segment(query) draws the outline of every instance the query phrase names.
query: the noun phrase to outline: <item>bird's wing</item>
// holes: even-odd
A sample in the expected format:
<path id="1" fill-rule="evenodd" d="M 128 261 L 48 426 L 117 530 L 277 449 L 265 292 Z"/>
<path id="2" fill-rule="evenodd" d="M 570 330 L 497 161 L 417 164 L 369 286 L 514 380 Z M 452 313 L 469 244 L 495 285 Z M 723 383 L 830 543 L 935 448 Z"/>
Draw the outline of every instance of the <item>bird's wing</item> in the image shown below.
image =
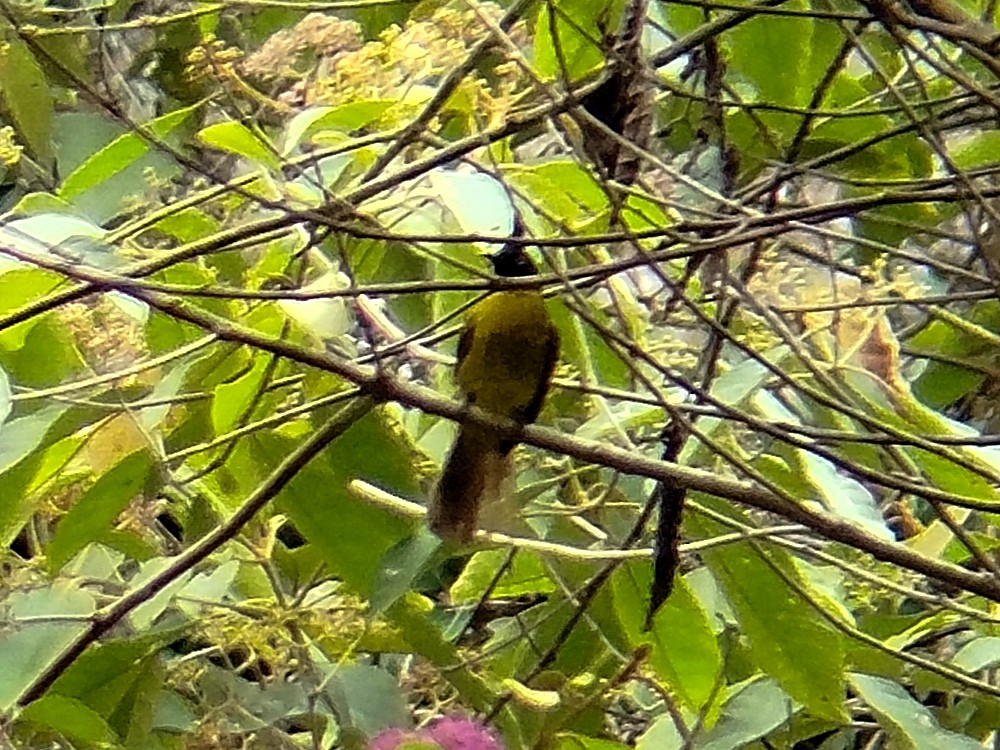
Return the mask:
<path id="1" fill-rule="evenodd" d="M 559 358 L 559 336 L 555 326 L 549 325 L 543 369 L 541 373 L 534 393 L 531 400 L 519 416 L 519 420 L 527 424 L 535 421 L 541 410 L 550 385 L 550 381 Z"/>

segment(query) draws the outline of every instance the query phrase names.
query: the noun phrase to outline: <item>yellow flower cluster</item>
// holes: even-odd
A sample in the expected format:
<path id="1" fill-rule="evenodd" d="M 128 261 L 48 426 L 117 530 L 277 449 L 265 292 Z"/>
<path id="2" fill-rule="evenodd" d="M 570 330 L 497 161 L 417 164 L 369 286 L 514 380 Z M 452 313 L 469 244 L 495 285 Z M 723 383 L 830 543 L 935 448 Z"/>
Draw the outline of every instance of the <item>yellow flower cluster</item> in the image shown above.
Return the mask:
<path id="1" fill-rule="evenodd" d="M 91 301 L 68 304 L 60 308 L 60 321 L 72 336 L 82 356 L 97 374 L 108 374 L 131 367 L 149 354 L 143 325 L 125 313 L 104 295 Z M 123 377 L 118 383 L 119 388 L 139 384 L 147 384 L 158 377 L 156 373 L 147 371 Z"/>
<path id="2" fill-rule="evenodd" d="M 475 11 L 442 7 L 425 16 L 415 16 L 403 26 L 390 26 L 375 40 L 362 44 L 360 26 L 319 13 L 311 13 L 294 27 L 277 33 L 241 64 L 240 69 L 245 76 L 262 81 L 285 80 L 275 93 L 280 101 L 293 102 L 298 106 L 346 104 L 366 100 L 392 100 L 398 103 L 382 117 L 384 127 L 408 120 L 433 94 L 443 77 L 466 59 L 472 48 L 491 31 L 481 16 L 485 14 L 495 24 L 502 14 L 498 6 L 486 3 Z M 520 81 L 516 67 L 502 60 L 489 71 L 489 81 L 477 74 L 466 77 L 452 98 L 458 112 L 474 113 L 488 123 L 503 115 Z M 522 28 L 511 33 L 517 38 L 526 36 Z M 292 93 L 279 91 L 288 87 L 290 80 Z"/>
<path id="3" fill-rule="evenodd" d="M 0 163 L 9 168 L 16 166 L 19 162 L 23 151 L 23 146 L 17 143 L 15 130 L 10 126 L 5 126 L 0 129 Z"/>
<path id="4" fill-rule="evenodd" d="M 207 37 L 201 44 L 191 50 L 186 59 L 185 72 L 186 78 L 193 82 L 207 80 L 225 82 L 235 77 L 235 66 L 242 59 L 243 54 L 239 49 L 226 46 L 225 42 L 214 37 Z"/>

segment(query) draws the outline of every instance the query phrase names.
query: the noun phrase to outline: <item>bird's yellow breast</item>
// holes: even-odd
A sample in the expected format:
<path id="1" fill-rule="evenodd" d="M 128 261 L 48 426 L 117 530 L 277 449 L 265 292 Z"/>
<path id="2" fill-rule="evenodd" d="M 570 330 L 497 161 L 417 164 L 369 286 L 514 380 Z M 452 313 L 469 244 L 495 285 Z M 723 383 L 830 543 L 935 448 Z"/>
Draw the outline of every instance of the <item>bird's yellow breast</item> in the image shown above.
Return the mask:
<path id="1" fill-rule="evenodd" d="M 468 337 L 467 350 L 461 358 L 456 375 L 457 384 L 470 402 L 485 410 L 506 418 L 517 418 L 531 403 L 549 375 L 551 368 L 552 342 L 556 335 L 541 295 L 536 290 L 496 292 L 479 303 L 470 311 L 464 336 Z"/>

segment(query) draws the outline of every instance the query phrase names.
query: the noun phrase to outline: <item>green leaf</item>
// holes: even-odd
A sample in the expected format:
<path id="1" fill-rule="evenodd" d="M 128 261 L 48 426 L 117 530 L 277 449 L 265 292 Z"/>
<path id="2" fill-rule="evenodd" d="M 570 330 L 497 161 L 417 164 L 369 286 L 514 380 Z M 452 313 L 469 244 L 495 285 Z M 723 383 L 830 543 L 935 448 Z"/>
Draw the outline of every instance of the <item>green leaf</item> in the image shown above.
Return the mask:
<path id="1" fill-rule="evenodd" d="M 110 717 L 120 712 L 123 703 L 130 709 L 134 704 L 134 694 L 149 674 L 154 671 L 153 664 L 162 648 L 185 633 L 180 627 L 138 637 L 100 642 L 91 647 L 61 675 L 50 690 L 50 694 L 56 694 L 80 701 L 103 716 Z"/>
<path id="2" fill-rule="evenodd" d="M 212 665 L 205 665 L 196 683 L 199 691 L 208 696 L 225 696 L 218 709 L 220 715 L 224 718 L 229 732 L 249 732 L 261 730 L 266 726 L 285 721 L 290 717 L 304 713 L 309 702 L 308 690 L 302 681 L 269 680 L 258 683 L 242 679 L 235 672 Z"/>
<path id="3" fill-rule="evenodd" d="M 802 17 L 768 17 L 758 16 L 745 21 L 726 34 L 728 70 L 731 75 L 748 79 L 759 91 L 758 100 L 788 106 L 802 106 L 808 103 L 816 84 L 822 77 L 837 53 L 841 37 L 833 26 L 823 21 Z M 770 124 L 779 124 L 784 131 L 798 124 L 786 116 L 769 116 L 763 118 Z M 808 10 L 808 3 L 798 0 L 789 6 L 798 10 Z"/>
<path id="4" fill-rule="evenodd" d="M 134 132 L 127 132 L 117 137 L 110 143 L 89 157 L 65 178 L 58 192 L 61 198 L 69 200 L 114 176 L 148 152 L 150 148 L 149 140 Z M 198 104 L 174 111 L 153 120 L 145 125 L 144 129 L 149 136 L 158 140 L 162 139 L 187 120 L 190 115 L 202 105 Z"/>
<path id="5" fill-rule="evenodd" d="M 863 403 L 865 411 L 882 421 L 915 434 L 927 436 L 967 437 L 977 434 L 970 428 L 955 422 L 928 408 L 907 392 L 896 391 L 891 399 L 887 398 L 885 389 L 867 373 L 846 373 L 843 380 Z M 988 477 L 999 472 L 994 454 L 972 447 L 955 449 L 966 461 L 978 466 L 983 473 L 964 467 L 945 457 L 922 449 L 905 447 L 904 451 L 932 481 L 934 487 L 957 495 L 976 498 L 989 503 L 1000 501 L 1000 494 Z M 939 527 L 944 534 L 936 542 L 916 540 L 910 545 L 925 554 L 935 557 L 941 554 L 951 533 L 943 522 L 936 521 L 931 525 Z M 968 510 L 956 509 L 957 519 L 960 524 Z M 939 537 L 936 532 L 930 536 Z"/>
<path id="6" fill-rule="evenodd" d="M 767 734 L 791 719 L 793 712 L 793 705 L 786 693 L 772 679 L 755 679 L 748 685 L 742 687 L 726 701 L 716 724 L 698 741 L 697 746 L 704 750 L 727 750 L 744 746 Z"/>
<path id="7" fill-rule="evenodd" d="M 50 572 L 58 571 L 68 560 L 88 543 L 94 540 L 110 527 L 113 521 L 136 495 L 140 493 L 152 473 L 154 463 L 149 453 L 143 449 L 129 455 L 100 477 L 94 485 L 84 494 L 61 520 L 47 551 L 47 561 Z"/>
<path id="8" fill-rule="evenodd" d="M 184 380 L 191 365 L 192 356 L 178 362 L 170 369 L 162 374 L 148 397 L 152 401 L 162 401 L 162 405 L 160 404 L 143 409 L 137 417 L 138 423 L 142 430 L 148 433 L 158 433 L 164 421 L 168 417 L 175 402 L 175 397 L 182 392 Z"/>
<path id="9" fill-rule="evenodd" d="M 317 547 L 334 574 L 342 577 L 353 590 L 363 595 L 369 594 L 385 553 L 406 534 L 411 525 L 398 517 L 359 499 L 348 488 L 353 479 L 362 479 L 405 497 L 417 491 L 417 484 L 413 469 L 413 454 L 400 436 L 379 413 L 373 412 L 360 420 L 336 440 L 319 456 L 303 468 L 278 496 L 278 507 L 292 519 L 299 531 Z M 257 449 L 268 455 L 283 455 L 288 449 L 273 435 L 258 435 L 254 438 Z"/>
<path id="10" fill-rule="evenodd" d="M 395 677 L 383 669 L 365 665 L 347 665 L 334 670 L 333 676 L 345 700 L 348 715 L 340 718 L 348 720 L 350 726 L 360 729 L 365 734 L 371 736 L 387 728 L 405 726 L 410 722 L 410 714 Z"/>
<path id="11" fill-rule="evenodd" d="M 936 354 L 947 359 L 962 359 L 995 351 L 995 337 L 990 335 L 1000 331 L 1000 306 L 995 300 L 988 300 L 976 305 L 962 317 L 960 322 L 952 318 L 933 321 L 917 333 L 908 344 L 918 353 Z M 930 287 L 936 291 L 945 291 L 944 287 Z"/>
<path id="12" fill-rule="evenodd" d="M 600 24 L 604 23 L 607 29 L 617 29 L 624 3 L 619 0 L 552 0 L 548 2 L 540 4 L 535 29 L 534 57 L 536 69 L 542 78 L 547 80 L 567 78 L 573 81 L 603 62 L 604 57 L 596 40 L 600 40 L 603 36 Z"/>
<path id="13" fill-rule="evenodd" d="M 344 133 L 350 133 L 366 127 L 379 119 L 395 103 L 390 100 L 360 100 L 337 106 L 313 107 L 296 114 L 286 127 L 283 140 L 283 153 L 287 155 L 304 142 L 324 142 L 323 130 L 338 130 L 342 140 Z"/>
<path id="14" fill-rule="evenodd" d="M 175 176 L 180 175 L 183 168 L 162 149 L 152 148 L 119 171 L 106 174 L 100 184 L 73 196 L 72 206 L 94 220 L 102 224 L 111 221 L 117 225 L 123 215 L 131 215 L 138 204 L 152 197 L 158 186 L 167 186 Z M 127 128 L 91 108 L 77 108 L 58 109 L 55 116 L 53 137 L 56 147 L 56 165 L 60 174 L 68 176 L 119 137 L 128 132 Z M 163 140 L 170 148 L 166 151 L 183 151 L 188 147 L 176 131 Z M 154 198 L 151 203 L 159 202 Z"/>
<path id="15" fill-rule="evenodd" d="M 384 31 L 393 26 L 401 27 L 407 22 L 409 10 L 412 6 L 406 3 L 391 4 L 381 3 L 376 3 L 359 6 L 352 12 L 352 16 L 361 24 L 363 32 L 363 39 L 375 39 Z"/>
<path id="16" fill-rule="evenodd" d="M 652 578 L 652 564 L 646 561 L 634 561 L 620 567 L 613 574 L 611 583 L 614 595 L 615 610 L 633 648 L 646 643 L 651 647 L 649 662 L 660 680 L 672 688 L 685 706 L 696 712 L 710 699 L 721 669 L 721 654 L 707 614 L 683 577 L 677 577 L 671 595 L 657 613 L 650 633 L 642 632 Z"/>
<path id="17" fill-rule="evenodd" d="M 13 541 L 31 511 L 32 505 L 27 488 L 43 460 L 44 451 L 38 451 L 58 421 L 69 409 L 62 406 L 50 406 L 25 417 L 21 417 L 3 425 L 0 434 L 0 492 L 5 501 L 0 504 L 0 543 L 5 547 Z"/>
<path id="18" fill-rule="evenodd" d="M 523 638 L 523 627 L 529 628 L 533 635 L 531 643 L 522 642 L 519 654 L 520 663 L 513 668 L 528 670 L 537 663 L 537 649 L 543 652 L 558 642 L 560 649 L 550 668 L 568 677 L 582 675 L 601 678 L 611 676 L 620 666 L 615 658 L 608 655 L 607 648 L 617 649 L 619 654 L 630 650 L 630 641 L 619 618 L 612 588 L 608 586 L 602 586 L 587 608 L 587 626 L 578 623 L 563 643 L 562 632 L 574 610 L 573 599 L 567 599 L 563 591 L 578 591 L 593 577 L 594 563 L 554 558 L 549 562 L 561 583 L 559 593 L 548 597 L 547 601 L 530 609 L 522 615 L 522 624 L 514 626 L 515 640 Z"/>
<path id="19" fill-rule="evenodd" d="M 31 302 L 44 297 L 65 281 L 56 274 L 39 269 L 24 267 L 4 270 L 4 260 L 0 258 L 0 316 L 17 310 Z M 36 316 L 17 325 L 0 331 L 0 351 L 14 351 L 22 347 L 28 334 L 40 321 L 42 317 Z"/>
<path id="20" fill-rule="evenodd" d="M 556 586 L 549 577 L 538 556 L 526 551 L 518 551 L 508 569 L 504 573 L 493 590 L 493 596 L 497 598 L 515 598 L 526 594 L 545 593 L 552 593 L 556 591 Z M 475 553 L 465 566 L 448 593 L 455 604 L 476 602 L 481 598 L 494 578 L 507 556 L 507 550 L 493 549 Z"/>
<path id="21" fill-rule="evenodd" d="M 944 409 L 979 386 L 986 377 L 983 373 L 953 364 L 929 360 L 912 387 L 914 396 L 932 408 Z"/>
<path id="22" fill-rule="evenodd" d="M 58 198 L 50 193 L 32 192 L 23 196 L 10 210 L 10 216 L 29 216 L 46 213 L 63 214 L 70 214 L 74 213 L 74 207 L 69 203 Z"/>
<path id="23" fill-rule="evenodd" d="M 13 312 L 46 295 L 65 281 L 58 274 L 0 257 L 0 315 Z M 31 324 L 37 323 L 38 316 L 13 327 L 0 330 L 0 347 L 12 350 L 20 347 Z"/>
<path id="24" fill-rule="evenodd" d="M 736 626 L 736 619 L 729 604 L 719 586 L 717 581 L 707 567 L 699 567 L 684 576 L 693 594 L 708 614 L 712 630 L 717 636 L 727 628 Z"/>
<path id="25" fill-rule="evenodd" d="M 243 124 L 233 121 L 229 121 L 210 125 L 201 130 L 198 135 L 199 140 L 208 146 L 229 152 L 246 158 L 252 162 L 266 166 L 272 169 L 279 169 L 281 165 L 280 160 L 274 147 L 264 141 Z"/>
<path id="26" fill-rule="evenodd" d="M 823 104 L 824 108 L 854 116 L 844 117 L 817 118 L 817 126 L 812 132 L 812 137 L 821 134 L 842 141 L 842 145 L 852 144 L 867 137 L 872 133 L 888 130 L 895 123 L 885 114 L 859 114 L 859 110 L 868 109 L 868 102 L 871 91 L 856 78 L 844 74 L 837 77 L 829 88 Z"/>
<path id="27" fill-rule="evenodd" d="M 575 161 L 564 159 L 556 159 L 532 166 L 508 165 L 505 169 L 505 174 L 509 173 L 512 184 L 522 180 L 529 196 L 537 200 L 540 206 L 557 219 L 572 226 L 578 226 L 592 221 L 594 217 L 608 210 L 608 197 L 606 192 L 585 167 Z"/>
<path id="28" fill-rule="evenodd" d="M 736 686 L 730 690 L 730 695 L 723 706 L 718 721 L 707 731 L 696 734 L 690 747 L 700 750 L 735 750 L 749 746 L 756 740 L 762 738 L 791 719 L 793 712 L 792 702 L 774 680 L 763 678 Z M 670 715 L 657 720 L 637 742 L 637 750 L 679 750 L 685 745 Z"/>
<path id="29" fill-rule="evenodd" d="M 41 68 L 33 55 L 23 42 L 9 33 L 0 48 L 0 78 L 3 82 L 0 93 L 6 108 L 17 127 L 20 134 L 38 161 L 45 165 L 51 164 L 53 158 L 52 125 L 54 108 L 48 84 Z"/>
<path id="30" fill-rule="evenodd" d="M 651 8 L 651 13 L 661 13 L 666 22 L 665 26 L 676 36 L 683 36 L 692 32 L 704 24 L 705 17 L 703 9 L 693 6 L 689 6 L 670 3 L 656 3 Z"/>
<path id="31" fill-rule="evenodd" d="M 359 284 L 389 282 L 429 278 L 430 265 L 425 255 L 416 252 L 407 244 L 374 241 L 358 244 L 357 255 L 351 257 L 355 264 L 355 276 Z M 432 311 L 432 296 L 423 294 L 408 294 L 389 298 L 389 308 L 405 327 L 415 329 L 428 325 L 434 318 Z M 397 231 L 417 231 L 409 224 L 397 227 Z M 435 226 L 428 231 L 440 231 L 440 226 Z"/>
<path id="32" fill-rule="evenodd" d="M 617 742 L 571 733 L 564 733 L 557 736 L 556 744 L 553 750 L 628 750 L 627 746 Z"/>
<path id="33" fill-rule="evenodd" d="M 948 492 L 978 498 L 987 503 L 995 503 L 1000 501 L 1000 494 L 992 483 L 980 474 L 974 472 L 940 456 L 918 448 L 911 448 L 906 451 L 931 480 L 935 488 Z M 932 432 L 922 430 L 916 434 L 943 434 L 936 430 Z M 965 458 L 969 457 L 967 452 Z"/>
<path id="34" fill-rule="evenodd" d="M 3 665 L 0 675 L 0 710 L 5 711 L 11 708 L 21 695 L 83 630 L 86 624 L 83 618 L 92 615 L 97 609 L 92 595 L 67 582 L 61 581 L 47 587 L 12 593 L 5 601 L 5 623 L 0 628 L 0 661 Z M 17 624 L 19 618 L 37 618 L 45 616 L 81 616 L 80 622 L 62 621 L 40 621 Z"/>
<path id="35" fill-rule="evenodd" d="M 745 401 L 759 392 L 772 377 L 771 371 L 756 359 L 747 358 L 716 379 L 711 388 L 711 396 L 730 406 L 742 406 Z M 702 457 L 715 454 L 699 440 L 693 439 L 687 442 L 680 458 L 681 463 L 697 463 Z M 709 417 L 699 421 L 699 431 L 707 437 L 718 439 L 715 433 L 728 427 L 727 421 L 719 418 Z M 780 345 L 763 353 L 762 358 L 775 366 L 780 366 L 791 352 L 789 347 Z"/>
<path id="36" fill-rule="evenodd" d="M 3 241 L 24 252 L 46 256 L 56 247 L 72 250 L 67 243 L 84 238 L 95 241 L 92 246 L 103 240 L 106 231 L 88 219 L 68 211 L 60 212 L 52 212 L 46 211 L 3 223 L 0 227 L 0 237 Z M 104 265 L 95 263 L 96 266 Z"/>
<path id="37" fill-rule="evenodd" d="M 198 717 L 191 705 L 175 692 L 169 691 L 162 691 L 156 705 L 152 725 L 152 729 L 163 730 L 179 733 L 194 730 L 198 723 Z"/>
<path id="38" fill-rule="evenodd" d="M 94 744 L 116 742 L 117 736 L 102 716 L 80 701 L 58 695 L 46 695 L 29 705 L 20 715 L 21 720 L 52 730 L 72 740 Z"/>
<path id="39" fill-rule="evenodd" d="M 632 373 L 622 358 L 592 326 L 587 325 L 577 316 L 559 299 L 554 299 L 547 302 L 546 307 L 559 333 L 560 339 L 560 360 L 573 365 L 582 371 L 595 373 L 598 383 L 611 387 L 627 388 Z M 593 316 L 600 321 L 604 321 L 607 316 L 598 313 Z"/>
<path id="40" fill-rule="evenodd" d="M 441 540 L 428 531 L 421 528 L 414 534 L 405 538 L 390 548 L 382 558 L 373 582 L 369 596 L 370 606 L 374 612 L 379 613 L 385 610 L 402 595 L 411 589 L 413 582 L 425 569 L 428 563 L 441 546 Z"/>
<path id="41" fill-rule="evenodd" d="M 804 67 L 798 64 L 789 66 L 789 60 L 804 61 L 808 58 L 809 37 L 816 22 L 807 18 L 791 18 L 757 17 L 745 21 L 732 30 L 727 36 L 730 58 L 730 69 L 733 74 L 747 78 L 756 87 L 760 101 L 789 106 L 799 103 L 803 81 Z M 792 6 L 799 8 L 802 3 L 794 2 Z"/>
<path id="42" fill-rule="evenodd" d="M 684 745 L 684 740 L 677 728 L 673 718 L 668 715 L 664 715 L 657 718 L 638 739 L 635 746 L 637 750 L 680 750 Z"/>
<path id="43" fill-rule="evenodd" d="M 191 601 L 182 601 L 178 603 L 178 607 L 194 619 L 199 616 L 206 602 L 210 602 L 223 606 L 227 602 L 239 597 L 234 590 L 233 586 L 241 564 L 236 560 L 228 560 L 212 570 L 197 574 L 179 591 L 180 595 Z"/>
<path id="44" fill-rule="evenodd" d="M 575 433 L 576 437 L 591 440 L 605 440 L 621 434 L 621 430 L 631 431 L 646 428 L 658 429 L 662 425 L 663 407 L 624 401 L 619 403 L 613 403 L 607 408 L 599 411 L 577 429 Z"/>
<path id="45" fill-rule="evenodd" d="M 863 237 L 894 247 L 911 238 L 916 227 L 932 227 L 940 224 L 941 216 L 937 208 L 930 204 L 909 204 L 883 207 L 876 212 L 864 212 L 857 217 L 857 225 Z M 888 153 L 892 156 L 892 163 L 879 163 L 873 164 L 867 161 L 853 172 L 858 175 L 878 174 L 886 179 L 899 178 L 911 179 L 916 177 L 903 158 L 903 153 L 893 151 Z M 862 263 L 871 263 L 878 255 L 878 251 L 871 249 L 859 248 L 854 252 Z M 852 170 L 844 170 L 844 174 L 850 174 Z"/>
<path id="46" fill-rule="evenodd" d="M 976 672 L 1000 664 L 1000 637 L 990 636 L 986 637 L 979 637 L 962 647 L 952 659 L 953 664 L 959 668 L 969 672 Z"/>
<path id="47" fill-rule="evenodd" d="M 290 182 L 284 183 L 290 197 L 297 201 L 301 201 L 310 206 L 323 206 L 328 199 L 330 191 L 337 192 L 337 185 L 345 178 L 345 174 L 349 174 L 348 169 L 355 161 L 355 155 L 348 153 L 337 153 L 329 156 L 314 158 L 309 169 L 303 170 Z M 329 275 L 335 275 L 332 271 Z"/>
<path id="48" fill-rule="evenodd" d="M 85 366 L 72 334 L 60 319 L 57 312 L 51 312 L 39 317 L 35 325 L 29 328 L 24 338 L 23 346 L 14 351 L 7 351 L 0 345 L 0 363 L 8 372 L 13 382 L 20 386 L 32 388 L 46 388 L 60 384 L 83 370 Z"/>
<path id="49" fill-rule="evenodd" d="M 280 300 L 277 305 L 287 316 L 304 329 L 322 341 L 336 338 L 349 332 L 353 319 L 353 305 L 344 298 L 331 297 L 306 300 Z M 313 292 L 342 290 L 348 287 L 349 279 L 343 273 L 331 271 L 302 287 L 303 291 Z"/>
<path id="50" fill-rule="evenodd" d="M 149 748 L 157 701 L 162 693 L 164 685 L 165 669 L 158 655 L 152 655 L 139 662 L 126 674 L 116 680 L 124 690 L 121 700 L 117 704 L 114 711 L 108 718 L 109 725 L 124 741 L 125 746 L 136 750 Z M 110 685 L 97 692 L 99 696 L 107 692 Z"/>
<path id="51" fill-rule="evenodd" d="M 12 393 L 8 376 L 4 370 L 0 368 L 0 431 L 1 433 L 3 424 L 7 419 L 11 412 L 12 406 Z"/>
<path id="52" fill-rule="evenodd" d="M 770 369 L 756 359 L 747 358 L 738 365 L 729 370 L 716 379 L 711 391 L 712 396 L 729 406 L 737 406 L 756 393 L 772 376 Z M 780 345 L 763 353 L 762 358 L 774 366 L 780 366 L 790 353 L 789 347 Z"/>
<path id="53" fill-rule="evenodd" d="M 184 588 L 194 575 L 190 570 L 171 581 L 158 591 L 149 599 L 141 604 L 128 615 L 128 619 L 134 629 L 138 632 L 142 632 L 150 628 L 155 620 L 170 606 L 178 592 Z M 173 558 L 157 557 L 140 564 L 139 572 L 129 581 L 129 590 L 134 591 L 159 574 L 171 564 Z"/>
<path id="54" fill-rule="evenodd" d="M 64 71 L 74 76 L 85 85 L 94 86 L 95 74 L 102 74 L 93 63 L 93 43 L 83 35 L 52 34 L 54 35 L 34 35 L 32 41 L 40 49 L 38 57 L 46 73 L 51 76 L 55 73 L 58 80 L 66 78 Z M 99 6 L 100 2 L 89 2 L 78 6 L 82 9 L 92 10 Z"/>
<path id="55" fill-rule="evenodd" d="M 224 434 L 236 427 L 240 419 L 244 417 L 258 395 L 268 369 L 269 355 L 259 354 L 254 357 L 253 364 L 250 370 L 234 380 L 220 384 L 214 388 L 211 413 L 213 429 L 217 436 Z"/>
<path id="56" fill-rule="evenodd" d="M 909 750 L 982 750 L 982 745 L 970 737 L 947 730 L 941 727 L 934 715 L 928 708 L 917 701 L 901 686 L 883 678 L 851 672 L 850 679 L 860 696 L 866 701 L 882 727 L 892 740 L 894 747 Z"/>
<path id="57" fill-rule="evenodd" d="M 156 229 L 184 243 L 190 242 L 201 238 L 220 230 L 220 221 L 198 208 L 190 207 L 178 211 L 174 211 L 162 218 L 153 225 Z"/>
<path id="58" fill-rule="evenodd" d="M 996 163 L 1000 154 L 1000 133 L 992 130 L 978 133 L 951 151 L 952 159 L 959 168 L 965 170 Z"/>
<path id="59" fill-rule="evenodd" d="M 806 592 L 810 590 L 785 551 L 774 549 L 762 550 L 742 541 L 702 552 L 706 563 L 724 591 L 743 632 L 749 641 L 751 655 L 762 670 L 775 678 L 792 698 L 804 704 L 814 715 L 839 721 L 845 720 L 843 705 L 845 653 L 842 637 L 826 624 L 814 608 L 786 583 L 786 577 Z M 701 517 L 692 517 L 685 522 L 705 539 L 725 533 L 724 527 Z M 725 513 L 725 506 L 712 499 L 699 496 L 699 501 Z"/>

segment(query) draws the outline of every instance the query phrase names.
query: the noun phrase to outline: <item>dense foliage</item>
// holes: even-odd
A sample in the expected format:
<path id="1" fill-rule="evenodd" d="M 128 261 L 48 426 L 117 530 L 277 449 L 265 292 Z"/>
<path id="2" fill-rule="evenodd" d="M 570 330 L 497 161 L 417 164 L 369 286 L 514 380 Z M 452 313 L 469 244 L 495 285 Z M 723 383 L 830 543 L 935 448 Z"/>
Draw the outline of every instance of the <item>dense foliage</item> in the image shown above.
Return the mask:
<path id="1" fill-rule="evenodd" d="M 1000 255 L 995 4 L 982 2 L 595 0 L 108 1 L 0 0 L 0 158 L 3 184 L 0 268 L 0 746 L 35 748 L 362 748 L 378 735 L 446 746 L 444 730 L 521 750 L 976 749 L 997 743 L 1000 718 L 998 370 Z M 553 390 L 538 425 L 525 430 L 510 498 L 486 515 L 475 547 L 444 547 L 423 525 L 422 510 L 460 420 L 479 419 L 454 398 L 451 370 L 461 315 L 493 285 L 480 256 L 513 234 L 530 247 L 563 345 Z"/>

